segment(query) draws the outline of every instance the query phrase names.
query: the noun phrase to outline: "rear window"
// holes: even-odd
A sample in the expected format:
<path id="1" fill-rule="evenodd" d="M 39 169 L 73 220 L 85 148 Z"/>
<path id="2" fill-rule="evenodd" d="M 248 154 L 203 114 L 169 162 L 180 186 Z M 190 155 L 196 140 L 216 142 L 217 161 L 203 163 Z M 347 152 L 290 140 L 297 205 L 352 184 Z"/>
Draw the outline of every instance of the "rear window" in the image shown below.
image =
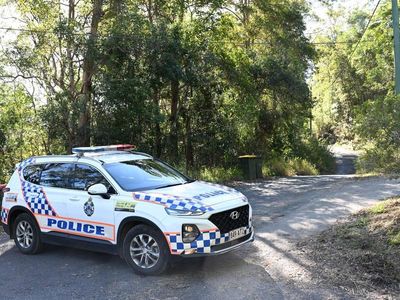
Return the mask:
<path id="1" fill-rule="evenodd" d="M 70 189 L 73 187 L 74 169 L 74 164 L 70 163 L 53 163 L 51 164 L 47 164 L 43 169 L 41 173 L 40 180 L 40 185 L 51 187 L 65 188 Z"/>
<path id="2" fill-rule="evenodd" d="M 41 171 L 42 169 L 42 165 L 29 165 L 23 169 L 23 179 L 27 181 L 35 184 L 39 184 Z"/>
<path id="3" fill-rule="evenodd" d="M 104 167 L 107 171 L 122 188 L 126 191 L 133 191 L 154 189 L 177 185 L 183 184 L 191 181 L 189 179 L 178 171 L 158 160 L 148 159 L 143 159 L 141 160 L 135 160 L 111 163 L 104 164 Z"/>

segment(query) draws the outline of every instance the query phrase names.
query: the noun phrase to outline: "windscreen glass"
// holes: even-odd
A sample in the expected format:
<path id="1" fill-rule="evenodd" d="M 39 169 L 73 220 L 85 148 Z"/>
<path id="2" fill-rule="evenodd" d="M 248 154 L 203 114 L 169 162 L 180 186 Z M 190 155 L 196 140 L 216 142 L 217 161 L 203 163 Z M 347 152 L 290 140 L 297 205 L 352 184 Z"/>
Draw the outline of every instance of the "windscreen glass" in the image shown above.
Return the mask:
<path id="1" fill-rule="evenodd" d="M 157 160 L 149 159 L 142 159 L 140 160 L 134 160 L 104 164 L 104 167 L 119 185 L 126 191 L 134 191 L 154 189 L 189 183 L 189 179 L 171 167 Z"/>

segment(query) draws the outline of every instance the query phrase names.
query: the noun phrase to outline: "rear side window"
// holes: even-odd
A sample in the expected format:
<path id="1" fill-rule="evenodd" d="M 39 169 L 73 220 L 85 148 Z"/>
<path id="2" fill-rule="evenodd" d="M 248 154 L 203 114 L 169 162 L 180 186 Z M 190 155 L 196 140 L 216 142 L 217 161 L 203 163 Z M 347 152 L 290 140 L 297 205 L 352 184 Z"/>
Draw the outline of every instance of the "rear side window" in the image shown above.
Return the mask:
<path id="1" fill-rule="evenodd" d="M 24 180 L 35 184 L 39 184 L 40 180 L 40 177 L 43 165 L 29 165 L 23 169 L 23 176 Z"/>
<path id="2" fill-rule="evenodd" d="M 92 185 L 99 183 L 104 184 L 107 188 L 110 193 L 115 193 L 114 189 L 112 187 L 109 183 L 99 171 L 92 167 L 84 164 L 77 164 L 75 168 L 74 180 L 73 187 L 75 189 L 82 190 L 86 190 Z"/>
<path id="3" fill-rule="evenodd" d="M 68 163 L 55 163 L 51 164 L 46 164 L 41 173 L 40 181 L 40 185 L 51 187 L 64 188 L 71 189 L 72 187 L 74 172 L 74 164 Z"/>

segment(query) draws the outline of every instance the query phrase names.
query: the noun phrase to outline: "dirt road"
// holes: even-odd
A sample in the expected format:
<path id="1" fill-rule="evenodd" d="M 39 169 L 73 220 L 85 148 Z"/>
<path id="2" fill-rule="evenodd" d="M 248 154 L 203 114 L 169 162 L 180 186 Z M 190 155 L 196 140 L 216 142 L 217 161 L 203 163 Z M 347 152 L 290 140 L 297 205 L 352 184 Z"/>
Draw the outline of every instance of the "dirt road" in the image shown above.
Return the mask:
<path id="1" fill-rule="evenodd" d="M 363 207 L 370 205 L 380 199 L 400 194 L 400 181 L 381 178 L 357 179 L 350 176 L 317 176 L 313 177 L 295 177 L 249 183 L 237 183 L 236 187 L 247 195 L 254 209 L 254 222 L 257 234 L 255 242 L 240 251 L 217 257 L 212 257 L 202 261 L 188 259 L 176 264 L 170 272 L 162 276 L 154 277 L 136 276 L 119 257 L 65 248 L 49 247 L 41 255 L 25 256 L 18 252 L 12 242 L 8 241 L 3 233 L 0 237 L 0 290 L 3 296 L 9 299 L 41 299 L 45 297 L 61 299 L 81 298 L 90 299 L 115 298 L 124 299 L 291 299 L 350 298 L 354 296 L 329 286 L 315 286 L 310 279 L 310 274 L 307 267 L 309 263 L 296 248 L 295 242 L 300 238 L 319 232 L 340 218 Z"/>

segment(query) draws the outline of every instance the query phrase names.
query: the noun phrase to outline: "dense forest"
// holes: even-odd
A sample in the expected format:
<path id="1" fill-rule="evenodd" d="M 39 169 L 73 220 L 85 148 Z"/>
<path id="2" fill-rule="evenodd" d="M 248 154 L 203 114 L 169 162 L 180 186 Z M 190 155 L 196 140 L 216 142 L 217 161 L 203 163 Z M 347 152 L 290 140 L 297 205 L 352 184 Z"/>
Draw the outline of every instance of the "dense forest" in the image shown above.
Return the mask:
<path id="1" fill-rule="evenodd" d="M 282 0 L 195 0 L 191 1 L 177 0 L 71 0 L 67 1 L 35 0 L 19 0 L 5 3 L 16 12 L 11 28 L 1 29 L 13 33 L 15 38 L 2 42 L 1 62 L 0 132 L 1 170 L 0 179 L 4 179 L 14 164 L 28 156 L 49 153 L 70 153 L 72 146 L 130 143 L 189 172 L 208 167 L 219 167 L 224 173 L 237 162 L 238 154 L 259 154 L 270 162 L 295 160 L 294 166 L 308 165 L 312 172 L 326 171 L 330 168 L 329 155 L 322 144 L 312 136 L 309 126 L 313 104 L 310 90 L 306 81 L 309 68 L 316 55 L 316 51 L 305 35 L 304 17 L 308 8 L 304 1 Z M 275 173 L 270 167 L 265 173 Z"/>
<path id="2" fill-rule="evenodd" d="M 394 62 L 392 12 L 391 1 L 374 2 L 374 7 L 367 9 L 348 12 L 336 7 L 330 6 L 329 16 L 330 20 L 326 27 L 326 31 L 318 36 L 315 41 L 329 46 L 320 47 L 312 83 L 312 92 L 315 102 L 313 113 L 317 133 L 319 137 L 342 143 L 349 143 L 363 152 L 356 166 L 359 172 L 373 172 L 396 173 L 400 171 L 400 99 L 394 95 Z"/>

